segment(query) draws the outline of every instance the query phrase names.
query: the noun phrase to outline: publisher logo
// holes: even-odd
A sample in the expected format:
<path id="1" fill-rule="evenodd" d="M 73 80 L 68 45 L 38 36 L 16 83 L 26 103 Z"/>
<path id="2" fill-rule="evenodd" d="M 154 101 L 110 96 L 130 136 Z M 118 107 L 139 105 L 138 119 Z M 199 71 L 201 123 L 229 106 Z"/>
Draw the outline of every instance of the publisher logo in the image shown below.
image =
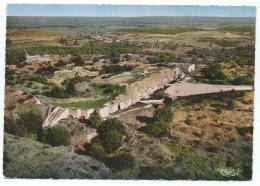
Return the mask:
<path id="1" fill-rule="evenodd" d="M 221 167 L 223 168 L 218 168 L 217 171 L 218 172 L 223 176 L 226 177 L 232 177 L 240 175 L 240 174 L 242 170 L 238 168 L 236 169 L 237 168 L 225 167 Z"/>

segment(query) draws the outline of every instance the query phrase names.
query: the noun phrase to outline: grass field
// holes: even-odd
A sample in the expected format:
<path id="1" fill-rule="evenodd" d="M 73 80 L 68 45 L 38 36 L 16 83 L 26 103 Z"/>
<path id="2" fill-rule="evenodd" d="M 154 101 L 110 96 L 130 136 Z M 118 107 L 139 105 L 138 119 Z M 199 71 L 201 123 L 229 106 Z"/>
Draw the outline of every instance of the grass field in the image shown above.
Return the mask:
<path id="1" fill-rule="evenodd" d="M 169 28 L 161 28 L 163 29 L 159 28 L 134 28 L 132 29 L 121 29 L 117 31 L 124 32 L 128 32 L 141 33 L 145 33 L 162 34 L 177 34 L 185 32 L 200 31 L 204 29 L 194 28 L 171 28 L 173 29 Z"/>
<path id="2" fill-rule="evenodd" d="M 255 33 L 255 27 L 225 27 L 218 29 L 224 31 L 239 32 L 246 32 Z"/>
<path id="3" fill-rule="evenodd" d="M 213 37 L 201 37 L 197 40 L 200 42 L 204 42 L 213 43 L 223 47 L 231 47 L 236 46 L 237 43 L 239 43 L 239 41 L 233 40 L 222 39 L 218 39 Z"/>
<path id="4" fill-rule="evenodd" d="M 72 108 L 82 108 L 87 109 L 92 108 L 96 108 L 100 107 L 105 104 L 108 100 L 106 99 L 97 99 L 99 100 L 83 101 L 74 102 L 66 103 L 59 103 L 60 106 Z"/>

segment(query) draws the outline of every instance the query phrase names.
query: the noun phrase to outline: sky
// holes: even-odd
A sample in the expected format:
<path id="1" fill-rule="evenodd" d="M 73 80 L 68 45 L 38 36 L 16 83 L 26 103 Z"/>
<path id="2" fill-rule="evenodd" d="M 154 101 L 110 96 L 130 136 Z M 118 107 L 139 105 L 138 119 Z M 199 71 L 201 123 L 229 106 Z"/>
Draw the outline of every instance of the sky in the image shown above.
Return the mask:
<path id="1" fill-rule="evenodd" d="M 167 5 L 163 6 L 139 5 L 79 5 L 45 4 L 38 5 L 36 4 L 9 4 L 7 8 L 7 15 L 10 16 L 76 16 L 99 17 L 127 17 L 150 16 L 197 16 L 220 17 L 255 17 L 256 13 L 255 7 L 241 6 L 231 7 L 233 6 L 187 6 Z"/>

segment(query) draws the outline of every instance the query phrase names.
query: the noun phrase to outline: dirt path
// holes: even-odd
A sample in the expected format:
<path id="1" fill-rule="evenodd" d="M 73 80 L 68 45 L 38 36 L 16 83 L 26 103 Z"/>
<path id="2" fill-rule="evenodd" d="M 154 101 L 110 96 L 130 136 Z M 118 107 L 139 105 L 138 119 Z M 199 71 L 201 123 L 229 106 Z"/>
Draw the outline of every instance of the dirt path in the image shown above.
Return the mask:
<path id="1" fill-rule="evenodd" d="M 253 88 L 252 86 L 244 85 L 234 86 L 236 85 L 216 85 L 208 84 L 194 83 L 180 82 L 182 83 L 177 83 L 172 85 L 165 90 L 165 93 L 169 95 L 170 97 L 187 96 L 200 94 L 213 93 L 221 92 L 225 91 L 238 90 L 253 90 Z"/>

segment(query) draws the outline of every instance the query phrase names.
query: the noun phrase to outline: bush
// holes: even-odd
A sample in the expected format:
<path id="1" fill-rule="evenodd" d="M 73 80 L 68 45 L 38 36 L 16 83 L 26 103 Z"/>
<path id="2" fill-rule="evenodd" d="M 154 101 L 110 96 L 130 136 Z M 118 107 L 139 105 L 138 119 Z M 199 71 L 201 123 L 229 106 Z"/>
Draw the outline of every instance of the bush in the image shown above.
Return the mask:
<path id="1" fill-rule="evenodd" d="M 227 105 L 228 109 L 232 110 L 235 109 L 236 105 L 234 101 L 235 100 L 231 100 L 231 99 L 227 101 Z"/>
<path id="2" fill-rule="evenodd" d="M 97 131 L 99 135 L 102 145 L 106 152 L 110 153 L 117 149 L 121 144 L 121 140 L 124 133 L 124 130 L 123 126 L 118 120 L 114 119 L 110 119 L 105 121 L 104 121 Z"/>
<path id="3" fill-rule="evenodd" d="M 46 66 L 45 66 L 38 68 L 36 72 L 37 74 L 48 75 L 52 75 L 56 70 L 52 65 L 48 65 Z"/>
<path id="4" fill-rule="evenodd" d="M 167 131 L 168 125 L 165 121 L 159 120 L 160 121 L 156 121 L 148 125 L 145 129 L 146 133 L 148 133 L 148 134 L 157 138 L 158 138 L 164 135 Z"/>
<path id="5" fill-rule="evenodd" d="M 27 130 L 23 125 L 19 125 L 11 118 L 4 118 L 4 131 L 10 134 L 17 135 L 15 136 L 23 137 L 27 135 Z"/>
<path id="6" fill-rule="evenodd" d="M 21 49 L 7 49 L 6 54 L 6 63 L 12 65 L 10 64 L 15 64 L 17 65 L 23 63 L 26 59 L 26 54 L 25 50 Z"/>
<path id="7" fill-rule="evenodd" d="M 110 130 L 108 131 L 101 136 L 100 135 L 101 139 L 101 140 L 103 147 L 104 148 L 106 152 L 110 153 L 117 149 L 121 144 L 122 134 L 121 134 L 115 130 Z"/>
<path id="8" fill-rule="evenodd" d="M 166 107 L 162 109 L 159 109 L 159 108 L 155 111 L 154 118 L 155 120 L 160 121 L 171 122 L 174 116 L 174 114 L 171 108 L 172 107 Z"/>
<path id="9" fill-rule="evenodd" d="M 71 62 L 74 62 L 76 66 L 81 66 L 85 63 L 84 62 L 80 54 L 78 52 L 77 54 L 73 56 L 71 60 L 73 61 Z"/>
<path id="10" fill-rule="evenodd" d="M 119 54 L 118 54 L 113 51 L 111 51 L 111 53 L 109 55 L 110 61 L 114 64 L 116 64 L 120 62 L 120 58 Z"/>
<path id="11" fill-rule="evenodd" d="M 244 76 L 237 76 L 232 82 L 233 84 L 238 85 L 247 85 L 252 83 L 249 79 L 248 77 Z"/>
<path id="12" fill-rule="evenodd" d="M 102 70 L 99 72 L 102 74 L 119 74 L 127 71 L 131 71 L 133 68 L 132 66 L 128 66 L 126 65 L 122 66 L 118 65 L 112 65 L 108 66 L 104 66 Z"/>
<path id="13" fill-rule="evenodd" d="M 89 121 L 90 119 L 91 125 L 92 127 L 97 128 L 102 124 L 102 119 L 100 115 L 95 111 L 94 112 L 90 114 Z"/>
<path id="14" fill-rule="evenodd" d="M 133 169 L 136 163 L 134 157 L 129 153 L 124 153 L 111 157 L 107 157 L 106 160 L 106 165 L 107 165 L 111 168 L 122 171 L 123 170 L 129 169 Z"/>
<path id="15" fill-rule="evenodd" d="M 168 179 L 165 169 L 164 169 L 160 167 L 142 167 L 141 169 L 140 167 L 140 172 L 138 176 L 138 179 L 152 180 L 155 179 Z"/>
<path id="16" fill-rule="evenodd" d="M 102 95 L 110 95 L 110 98 L 113 99 L 119 95 L 125 93 L 126 91 L 126 86 L 124 85 L 114 84 L 116 85 L 110 84 L 95 84 L 94 86 L 97 94 Z"/>
<path id="17" fill-rule="evenodd" d="M 120 123 L 117 119 L 113 118 L 114 119 L 109 119 L 104 121 L 100 127 L 98 128 L 97 132 L 101 135 L 105 133 L 106 133 L 106 131 L 112 130 L 116 130 L 118 133 L 123 134 L 124 134 L 124 128 L 121 122 Z"/>
<path id="18" fill-rule="evenodd" d="M 32 104 L 28 104 L 18 109 L 15 114 L 16 116 L 16 123 L 17 125 L 25 127 L 28 132 L 31 133 L 36 133 L 39 140 L 41 138 L 42 130 L 42 124 L 43 120 L 42 111 L 36 106 Z"/>
<path id="19" fill-rule="evenodd" d="M 69 95 L 63 88 L 59 87 L 55 86 L 57 87 L 52 88 L 50 91 L 46 93 L 46 96 L 50 97 L 61 98 L 68 98 L 69 96 Z"/>
<path id="20" fill-rule="evenodd" d="M 48 83 L 47 82 L 46 76 L 45 78 L 44 76 L 37 74 L 22 73 L 18 73 L 13 77 L 15 77 L 15 81 L 17 84 L 22 83 L 24 83 L 26 81 L 31 81 L 38 82 L 44 84 Z"/>
<path id="21" fill-rule="evenodd" d="M 65 91 L 67 94 L 71 95 L 75 95 L 76 90 L 75 89 L 74 82 L 70 80 L 67 85 Z"/>
<path id="22" fill-rule="evenodd" d="M 173 103 L 173 102 L 172 98 L 168 97 L 164 98 L 164 101 L 163 101 L 166 107 L 171 107 Z"/>
<path id="23" fill-rule="evenodd" d="M 102 145 L 101 140 L 97 137 L 96 137 L 90 141 L 92 142 L 91 144 L 87 144 L 85 145 L 85 149 L 88 155 L 97 159 L 101 161 L 105 161 L 106 155 L 106 153 Z"/>
<path id="24" fill-rule="evenodd" d="M 223 80 L 227 79 L 226 75 L 223 72 L 219 64 L 213 64 L 211 65 L 207 68 L 203 69 L 202 72 L 206 78 L 210 79 L 211 80 Z"/>
<path id="25" fill-rule="evenodd" d="M 70 144 L 70 136 L 69 132 L 65 129 L 57 127 L 53 127 L 55 128 L 48 128 L 43 130 L 42 142 L 49 144 L 53 146 L 66 146 Z"/>
<path id="26" fill-rule="evenodd" d="M 174 62 L 176 58 L 174 54 L 168 53 L 155 53 L 153 57 L 149 57 L 148 59 L 149 63 L 169 63 Z"/>

